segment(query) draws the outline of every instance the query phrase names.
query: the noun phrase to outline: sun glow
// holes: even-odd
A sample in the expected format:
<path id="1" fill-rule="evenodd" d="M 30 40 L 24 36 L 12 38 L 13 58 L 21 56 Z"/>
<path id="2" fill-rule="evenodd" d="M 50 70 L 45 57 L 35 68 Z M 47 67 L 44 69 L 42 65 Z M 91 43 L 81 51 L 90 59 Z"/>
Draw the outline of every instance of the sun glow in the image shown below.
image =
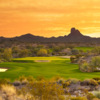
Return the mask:
<path id="1" fill-rule="evenodd" d="M 100 0 L 38 0 L 0 0 L 0 36 L 4 36 L 9 37 L 18 36 L 22 34 L 31 33 L 35 35 L 46 36 L 46 37 L 57 36 L 61 35 L 60 36 L 69 34 L 69 31 L 71 27 L 75 27 L 81 31 L 82 33 L 86 35 L 86 34 L 91 36 L 92 32 L 93 33 L 97 36 L 96 37 L 100 36 L 99 34 L 100 30 L 99 25 L 100 27 Z"/>

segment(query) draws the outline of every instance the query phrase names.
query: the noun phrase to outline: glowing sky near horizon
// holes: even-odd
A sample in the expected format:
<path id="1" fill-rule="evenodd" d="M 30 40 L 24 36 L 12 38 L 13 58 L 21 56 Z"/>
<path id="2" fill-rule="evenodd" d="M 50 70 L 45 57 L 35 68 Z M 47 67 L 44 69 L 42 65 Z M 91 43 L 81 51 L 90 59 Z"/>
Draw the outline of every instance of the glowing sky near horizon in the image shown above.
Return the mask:
<path id="1" fill-rule="evenodd" d="M 0 0 L 0 36 L 11 37 L 17 36 L 28 33 L 33 33 L 31 34 L 38 35 L 47 37 L 56 36 L 61 36 L 69 34 L 72 27 L 75 27 L 80 30 L 82 34 L 91 36 L 96 37 L 100 37 L 100 0 Z"/>

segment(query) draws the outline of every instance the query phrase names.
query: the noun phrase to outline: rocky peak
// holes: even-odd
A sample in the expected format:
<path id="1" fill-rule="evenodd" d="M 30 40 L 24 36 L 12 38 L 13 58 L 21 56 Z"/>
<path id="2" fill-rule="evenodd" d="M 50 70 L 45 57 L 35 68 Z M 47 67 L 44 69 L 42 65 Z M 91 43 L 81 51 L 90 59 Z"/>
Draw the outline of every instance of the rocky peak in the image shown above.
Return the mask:
<path id="1" fill-rule="evenodd" d="M 83 37 L 83 36 L 80 32 L 80 31 L 74 28 L 71 28 L 71 31 L 69 35 L 67 36 L 70 37 Z"/>

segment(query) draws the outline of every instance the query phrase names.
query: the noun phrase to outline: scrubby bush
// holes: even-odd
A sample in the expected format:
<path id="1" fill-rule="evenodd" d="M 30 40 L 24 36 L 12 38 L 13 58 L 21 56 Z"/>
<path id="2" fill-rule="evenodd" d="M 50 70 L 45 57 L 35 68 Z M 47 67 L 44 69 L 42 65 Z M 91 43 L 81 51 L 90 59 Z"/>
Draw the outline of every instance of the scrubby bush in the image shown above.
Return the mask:
<path id="1" fill-rule="evenodd" d="M 51 80 L 54 81 L 64 80 L 64 78 L 58 75 L 58 76 L 53 77 Z"/>
<path id="2" fill-rule="evenodd" d="M 39 97 L 40 99 L 40 100 L 44 99 L 42 100 L 49 100 L 47 99 L 52 100 L 56 100 L 60 98 L 58 96 L 62 95 L 64 91 L 63 92 L 63 87 L 57 84 L 58 83 L 53 83 L 46 81 L 41 82 L 43 81 L 37 81 L 39 82 L 31 83 L 27 86 L 31 87 L 30 91 L 29 89 L 29 93 L 30 93 L 36 97 Z"/>
<path id="3" fill-rule="evenodd" d="M 63 85 L 63 88 L 65 88 L 71 84 L 70 80 L 69 82 L 65 82 L 61 85 Z"/>
<path id="4" fill-rule="evenodd" d="M 35 79 L 38 81 L 44 81 L 45 79 L 45 77 L 41 76 L 39 76 Z"/>
<path id="5" fill-rule="evenodd" d="M 16 86 L 20 86 L 21 84 L 21 82 L 20 81 L 17 81 L 13 82 L 13 85 Z"/>
<path id="6" fill-rule="evenodd" d="M 10 48 L 8 48 L 4 50 L 3 57 L 6 61 L 11 61 L 12 57 L 12 49 Z"/>
<path id="7" fill-rule="evenodd" d="M 72 51 L 72 55 L 75 55 L 79 54 L 79 50 L 74 48 L 75 49 L 72 49 L 71 53 Z"/>
<path id="8" fill-rule="evenodd" d="M 100 53 L 100 47 L 95 47 L 92 51 L 94 54 L 99 55 Z"/>
<path id="9" fill-rule="evenodd" d="M 100 67 L 100 57 L 96 56 L 98 57 L 93 57 L 90 63 L 90 65 L 93 69 L 95 71 L 100 71 L 100 70 L 98 70 Z"/>
<path id="10" fill-rule="evenodd" d="M 100 86 L 100 80 L 97 81 Z"/>
<path id="11" fill-rule="evenodd" d="M 89 72 L 100 71 L 100 57 L 93 57 L 91 61 L 87 63 L 88 62 L 86 62 L 79 64 L 79 67 L 80 71 L 85 72 Z"/>
<path id="12" fill-rule="evenodd" d="M 35 96 L 30 94 L 31 93 L 26 93 L 26 95 L 25 95 L 22 93 L 23 91 L 19 93 L 19 92 L 14 86 L 6 84 L 7 85 L 2 85 L 0 89 L 0 100 L 37 100 L 33 97 Z M 25 91 L 24 90 L 24 92 L 25 92 Z M 21 94 L 20 95 L 20 93 L 21 93 Z"/>
<path id="13" fill-rule="evenodd" d="M 76 63 L 76 57 L 75 56 L 71 56 L 70 59 L 71 63 Z"/>
<path id="14" fill-rule="evenodd" d="M 92 93 L 88 93 L 87 95 L 87 99 L 90 100 L 94 100 L 94 98 L 96 98 Z"/>
<path id="15" fill-rule="evenodd" d="M 29 54 L 29 50 L 27 49 L 24 49 L 20 50 L 20 52 L 18 54 L 19 57 L 27 57 Z"/>
<path id="16" fill-rule="evenodd" d="M 95 91 L 93 92 L 94 96 L 95 96 L 100 99 L 100 91 Z"/>
<path id="17" fill-rule="evenodd" d="M 87 100 L 87 98 L 85 97 L 71 97 L 71 100 Z"/>
<path id="18" fill-rule="evenodd" d="M 28 79 L 24 76 L 20 76 L 17 80 L 19 80 L 21 82 L 25 80 L 26 80 Z"/>
<path id="19" fill-rule="evenodd" d="M 59 96 L 59 100 L 66 100 L 65 96 L 61 95 Z"/>
<path id="20" fill-rule="evenodd" d="M 80 80 L 73 78 L 71 78 L 66 81 L 69 82 L 71 84 L 77 84 Z"/>
<path id="21" fill-rule="evenodd" d="M 4 100 L 15 100 L 16 93 L 16 89 L 12 86 L 8 85 L 2 85 L 1 88 L 2 93 L 5 93 L 4 98 L 3 96 Z"/>
<path id="22" fill-rule="evenodd" d="M 46 49 L 40 49 L 37 53 L 38 56 L 47 56 L 48 53 Z"/>
<path id="23" fill-rule="evenodd" d="M 32 82 L 36 81 L 32 76 L 28 76 L 27 79 L 28 82 Z"/>
<path id="24" fill-rule="evenodd" d="M 82 83 L 81 81 L 81 85 L 87 85 L 98 86 L 98 82 L 92 79 L 88 79 L 84 80 Z"/>
<path id="25" fill-rule="evenodd" d="M 90 79 L 90 85 L 97 86 L 98 84 L 98 82 L 96 80 Z"/>
<path id="26" fill-rule="evenodd" d="M 92 72 L 93 70 L 93 68 L 86 62 L 85 62 L 79 66 L 80 71 L 85 72 Z"/>
<path id="27" fill-rule="evenodd" d="M 99 81 L 100 79 L 100 77 L 97 77 L 93 78 L 94 80 Z"/>
<path id="28" fill-rule="evenodd" d="M 95 100 L 100 100 L 100 99 L 96 98 L 92 99 Z"/>
<path id="29" fill-rule="evenodd" d="M 11 80 L 4 78 L 6 79 L 0 79 L 0 85 L 9 83 L 10 81 Z"/>

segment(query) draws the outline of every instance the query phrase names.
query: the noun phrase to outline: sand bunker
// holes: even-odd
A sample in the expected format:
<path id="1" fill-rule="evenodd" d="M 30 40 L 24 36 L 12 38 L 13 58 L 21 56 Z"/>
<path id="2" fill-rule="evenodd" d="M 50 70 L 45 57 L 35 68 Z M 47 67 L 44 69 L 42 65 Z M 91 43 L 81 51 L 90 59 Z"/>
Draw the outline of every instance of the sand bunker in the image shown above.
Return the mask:
<path id="1" fill-rule="evenodd" d="M 35 62 L 50 62 L 50 60 L 35 60 Z"/>
<path id="2" fill-rule="evenodd" d="M 65 58 L 70 58 L 70 56 L 60 56 L 58 57 Z"/>
<path id="3" fill-rule="evenodd" d="M 9 69 L 6 68 L 0 68 L 0 72 L 5 72 Z"/>

